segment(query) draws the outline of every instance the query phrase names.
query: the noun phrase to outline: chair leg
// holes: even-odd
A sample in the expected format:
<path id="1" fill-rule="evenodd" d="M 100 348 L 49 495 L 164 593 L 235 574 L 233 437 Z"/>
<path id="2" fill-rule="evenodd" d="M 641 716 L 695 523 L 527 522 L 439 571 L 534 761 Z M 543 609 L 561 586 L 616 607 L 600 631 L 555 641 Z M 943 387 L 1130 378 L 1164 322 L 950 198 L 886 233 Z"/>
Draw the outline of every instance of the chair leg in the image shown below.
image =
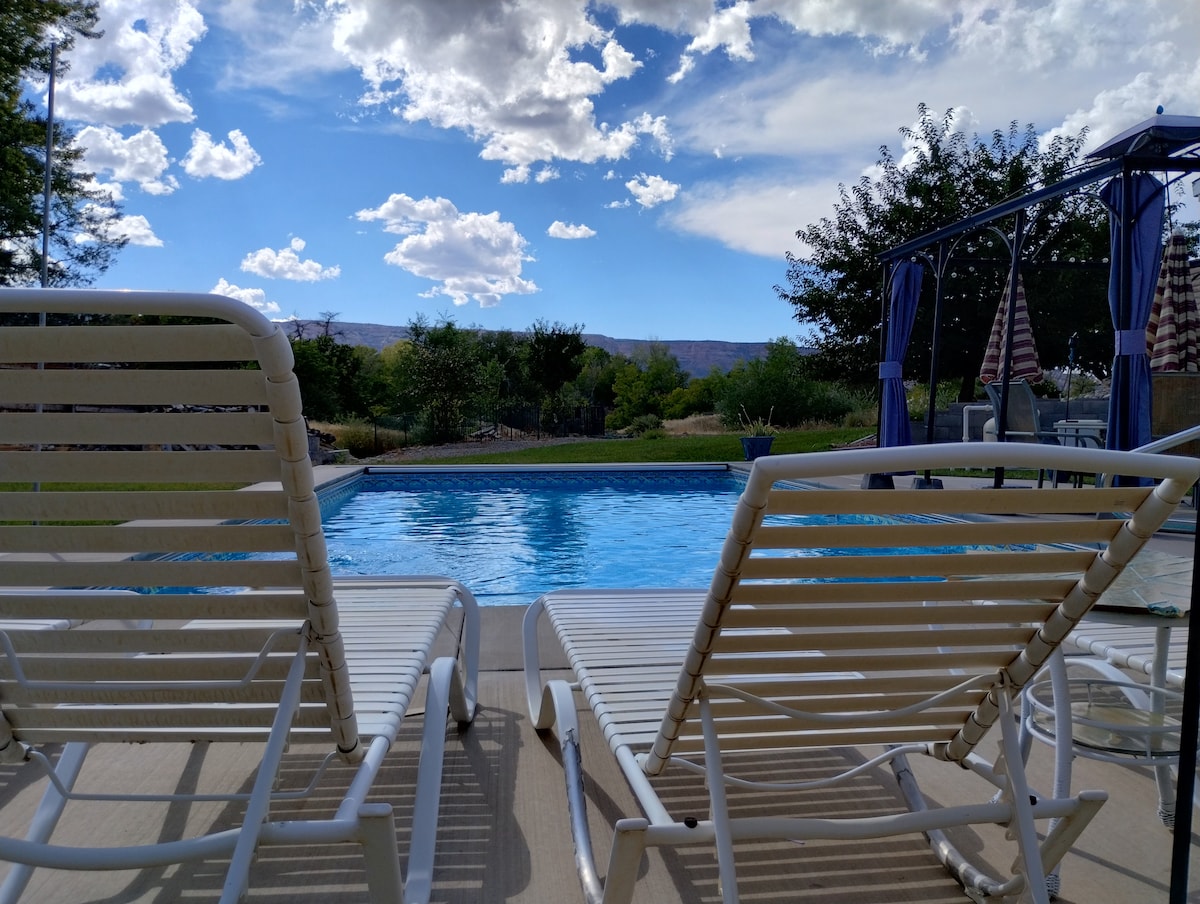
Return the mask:
<path id="1" fill-rule="evenodd" d="M 431 663 L 428 680 L 421 749 L 419 756 L 408 870 L 404 885 L 409 904 L 425 904 L 429 899 L 431 892 L 447 725 L 447 715 L 450 710 L 452 697 L 461 695 L 456 661 L 450 657 L 442 657 Z"/>
<path id="2" fill-rule="evenodd" d="M 406 904 L 392 806 L 386 803 L 362 804 L 358 814 L 365 865 L 368 881 L 369 904 Z"/>
<path id="3" fill-rule="evenodd" d="M 1025 779 L 1016 714 L 1013 710 L 1012 701 L 1008 694 L 1003 692 L 999 694 L 1001 733 L 1001 762 L 999 769 L 1006 777 L 1004 794 L 1012 811 L 1009 831 L 1018 844 L 1018 857 L 1015 866 L 1024 879 L 1020 902 L 1030 901 L 1034 904 L 1048 904 L 1049 900 L 1046 878 L 1034 821 L 1030 792 Z"/>
<path id="4" fill-rule="evenodd" d="M 725 789 L 725 778 L 717 733 L 707 693 L 701 693 L 699 703 L 704 736 L 705 765 L 712 819 L 716 838 L 720 892 L 723 904 L 738 904 L 737 876 L 732 845 L 732 834 Z"/>
<path id="5" fill-rule="evenodd" d="M 31 822 L 26 840 L 37 843 L 45 843 L 51 837 L 65 806 L 67 800 L 52 781 L 47 787 Z M 65 746 L 54 768 L 55 777 L 68 792 L 74 787 L 90 745 L 82 742 L 74 742 Z M 4 904 L 14 904 L 20 897 L 32 876 L 35 867 L 27 864 L 18 863 L 14 865 L 0 888 L 0 901 Z"/>
<path id="6" fill-rule="evenodd" d="M 603 904 L 626 904 L 632 900 L 641 859 L 646 847 L 646 832 L 648 821 L 641 818 L 620 819 L 615 826 L 613 842 L 602 897 Z"/>
<path id="7" fill-rule="evenodd" d="M 250 869 L 269 810 L 271 793 L 277 776 L 281 760 L 287 748 L 289 728 L 300 705 L 302 681 L 306 664 L 307 645 L 302 643 L 292 662 L 255 779 L 220 898 L 221 904 L 236 904 L 246 892 Z"/>

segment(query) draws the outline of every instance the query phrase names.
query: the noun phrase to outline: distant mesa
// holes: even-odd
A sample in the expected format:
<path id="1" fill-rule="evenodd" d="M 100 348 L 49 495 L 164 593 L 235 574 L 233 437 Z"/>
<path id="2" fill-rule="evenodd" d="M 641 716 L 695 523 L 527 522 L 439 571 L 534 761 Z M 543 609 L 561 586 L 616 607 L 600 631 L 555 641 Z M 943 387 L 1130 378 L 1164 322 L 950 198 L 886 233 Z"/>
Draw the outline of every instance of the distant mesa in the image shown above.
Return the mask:
<path id="1" fill-rule="evenodd" d="M 653 340 L 615 339 L 604 335 L 584 333 L 582 338 L 590 345 L 602 348 L 611 353 L 630 356 L 656 342 L 664 344 L 680 363 L 681 368 L 693 377 L 706 376 L 714 366 L 726 373 L 739 361 L 747 361 L 766 357 L 767 342 L 747 343 L 707 340 Z M 368 346 L 378 350 L 410 337 L 406 327 L 335 321 L 333 327 L 337 341 L 344 344 Z M 311 338 L 320 334 L 324 327 L 324 321 L 300 320 L 304 336 Z M 286 326 L 290 334 L 295 328 L 292 321 Z"/>

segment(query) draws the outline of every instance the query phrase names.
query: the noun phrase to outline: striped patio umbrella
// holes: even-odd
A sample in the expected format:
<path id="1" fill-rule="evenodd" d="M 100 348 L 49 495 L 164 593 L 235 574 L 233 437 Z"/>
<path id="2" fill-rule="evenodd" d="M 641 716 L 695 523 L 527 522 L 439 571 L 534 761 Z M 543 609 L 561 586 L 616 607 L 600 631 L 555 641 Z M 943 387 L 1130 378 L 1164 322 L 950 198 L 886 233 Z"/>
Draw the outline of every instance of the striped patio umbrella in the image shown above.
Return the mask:
<path id="1" fill-rule="evenodd" d="M 1187 239 L 1180 233 L 1176 232 L 1171 235 L 1166 247 L 1156 286 L 1153 304 L 1146 331 L 1147 352 L 1150 357 L 1150 369 L 1155 372 L 1197 372 L 1200 368 L 1200 313 L 1190 275 Z"/>
<path id="2" fill-rule="evenodd" d="M 1042 381 L 1043 375 L 1032 333 L 1022 279 L 1018 273 L 1015 303 L 1016 307 L 1012 341 L 1011 372 L 1007 379 L 1011 381 L 1023 379 L 1031 383 Z M 994 319 L 979 376 L 981 381 L 986 384 L 995 381 L 1004 382 L 1005 345 L 1008 339 L 1007 332 L 1011 283 L 1007 281 Z"/>

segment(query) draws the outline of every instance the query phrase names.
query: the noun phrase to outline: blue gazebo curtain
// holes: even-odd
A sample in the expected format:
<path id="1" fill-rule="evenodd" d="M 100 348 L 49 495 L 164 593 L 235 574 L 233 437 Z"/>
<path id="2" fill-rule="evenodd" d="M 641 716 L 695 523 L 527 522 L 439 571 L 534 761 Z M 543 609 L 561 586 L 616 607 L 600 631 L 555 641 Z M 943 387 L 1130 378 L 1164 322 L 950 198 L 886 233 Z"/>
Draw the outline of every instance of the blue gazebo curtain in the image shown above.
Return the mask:
<path id="1" fill-rule="evenodd" d="M 882 402 L 878 445 L 886 447 L 911 445 L 911 431 L 907 401 L 903 380 L 903 364 L 913 327 L 924 271 L 919 262 L 901 261 L 894 268 L 891 276 L 888 318 L 884 361 L 879 366 Z"/>
<path id="2" fill-rule="evenodd" d="M 1146 172 L 1116 176 L 1101 189 L 1100 198 L 1110 210 L 1111 240 L 1111 263 L 1108 298 L 1115 335 L 1107 439 L 1106 446 L 1111 449 L 1130 450 L 1149 442 L 1151 435 L 1151 379 L 1145 332 L 1152 308 L 1156 282 L 1162 257 L 1162 235 L 1165 205 L 1164 185 Z"/>

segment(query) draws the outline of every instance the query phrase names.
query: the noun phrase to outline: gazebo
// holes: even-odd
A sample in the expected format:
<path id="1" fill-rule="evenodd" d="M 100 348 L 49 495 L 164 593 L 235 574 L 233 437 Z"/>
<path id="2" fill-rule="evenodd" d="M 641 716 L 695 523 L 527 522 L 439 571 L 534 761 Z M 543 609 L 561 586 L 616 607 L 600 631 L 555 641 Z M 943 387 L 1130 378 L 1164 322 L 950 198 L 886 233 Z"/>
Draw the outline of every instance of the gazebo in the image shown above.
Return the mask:
<path id="1" fill-rule="evenodd" d="M 928 265 L 935 280 L 934 336 L 929 379 L 930 397 L 934 397 L 938 375 L 939 328 L 943 315 L 942 283 L 957 239 L 1011 218 L 1011 231 L 1006 237 L 1011 257 L 1008 336 L 1013 334 L 1018 279 L 1029 207 L 1103 182 L 1098 195 L 1109 211 L 1112 232 L 1108 296 L 1115 338 L 1107 446 L 1114 449 L 1133 449 L 1150 441 L 1150 383 L 1144 331 L 1149 316 L 1162 248 L 1163 215 L 1168 184 L 1190 173 L 1200 172 L 1200 117 L 1157 114 L 1117 136 L 1087 155 L 1085 165 L 1072 175 L 894 247 L 880 256 L 886 274 L 880 376 L 883 402 L 879 435 L 881 445 L 903 444 L 907 415 L 902 392 L 897 396 L 903 354 L 915 314 L 924 268 Z M 1003 385 L 997 433 L 1002 440 L 1008 393 Z M 933 409 L 931 405 L 926 420 L 926 441 L 933 441 Z M 1004 372 L 1009 372 L 1012 347 L 1006 348 Z M 1153 173 L 1173 174 L 1165 185 Z"/>
<path id="2" fill-rule="evenodd" d="M 1005 236 L 1010 254 L 1007 336 L 1013 337 L 1018 281 L 1029 208 L 1039 203 L 1102 183 L 1097 194 L 1109 211 L 1111 232 L 1108 299 L 1114 332 L 1114 353 L 1106 446 L 1127 451 L 1147 444 L 1151 436 L 1151 381 L 1146 335 L 1161 257 L 1167 188 L 1174 181 L 1200 171 L 1200 117 L 1164 115 L 1160 112 L 1109 140 L 1088 155 L 1082 168 L 1057 182 L 1034 190 L 894 247 L 880 256 L 885 269 L 880 372 L 881 390 L 880 445 L 898 445 L 907 442 L 908 414 L 901 380 L 904 355 L 917 306 L 924 269 L 929 266 L 935 280 L 934 330 L 929 379 L 930 403 L 926 418 L 926 442 L 933 442 L 940 325 L 943 317 L 942 283 L 957 239 L 1010 218 L 1011 230 Z M 1189 634 L 1169 904 L 1186 902 L 1200 701 L 1200 631 Z M 1001 382 L 999 410 L 996 414 L 998 440 L 1003 440 L 1009 394 L 1007 380 Z M 1011 373 L 1012 343 L 1007 342 L 1001 373 Z M 1200 596 L 1193 580 L 1192 609 L 1200 612 Z M 1160 181 L 1154 174 L 1164 174 L 1167 182 Z"/>

